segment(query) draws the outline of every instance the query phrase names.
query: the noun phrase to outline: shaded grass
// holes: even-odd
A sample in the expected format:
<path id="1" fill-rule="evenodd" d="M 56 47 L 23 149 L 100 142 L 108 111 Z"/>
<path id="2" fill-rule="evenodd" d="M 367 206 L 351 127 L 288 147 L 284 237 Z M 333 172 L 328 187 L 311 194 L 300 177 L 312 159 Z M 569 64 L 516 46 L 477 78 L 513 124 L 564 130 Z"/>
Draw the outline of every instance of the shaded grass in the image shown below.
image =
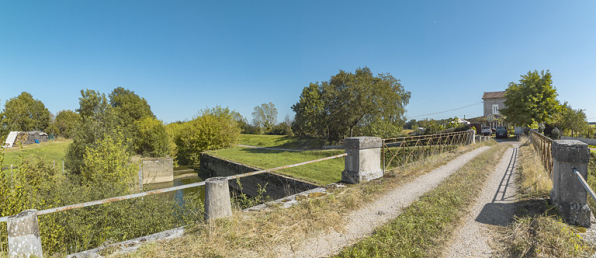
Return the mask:
<path id="1" fill-rule="evenodd" d="M 458 223 L 481 190 L 484 182 L 500 161 L 503 154 L 508 146 L 500 145 L 481 154 L 465 165 L 447 179 L 436 188 L 423 195 L 420 200 L 407 207 L 400 216 L 381 227 L 377 228 L 373 236 L 369 237 L 350 247 L 343 250 L 338 256 L 343 257 L 417 257 L 438 256 L 443 248 L 446 241 L 452 234 Z"/>
<path id="2" fill-rule="evenodd" d="M 301 200 L 298 205 L 285 209 L 274 207 L 263 211 L 246 213 L 242 212 L 237 212 L 229 219 L 215 221 L 211 223 L 198 223 L 189 227 L 187 233 L 184 237 L 165 242 L 152 243 L 142 247 L 135 253 L 118 255 L 122 257 L 280 257 L 279 246 L 290 247 L 300 243 L 303 239 L 318 234 L 323 234 L 332 230 L 341 231 L 345 224 L 349 212 L 362 207 L 390 190 L 434 169 L 465 153 L 485 144 L 479 144 L 459 148 L 450 152 L 434 156 L 419 162 L 414 162 L 388 172 L 384 178 L 357 185 L 349 185 L 344 188 L 328 189 L 329 194 L 324 197 Z"/>
<path id="3" fill-rule="evenodd" d="M 21 163 L 24 158 L 32 157 L 44 160 L 49 162 L 56 161 L 56 167 L 61 167 L 65 155 L 65 151 L 67 147 L 73 141 L 69 139 L 65 140 L 50 141 L 38 144 L 22 145 L 22 148 L 18 147 L 9 148 L 4 150 L 4 163 L 1 165 L 4 167 L 10 166 L 11 163 L 15 166 Z"/>
<path id="4" fill-rule="evenodd" d="M 266 169 L 298 163 L 327 157 L 344 153 L 344 150 L 317 151 L 310 151 L 296 152 L 261 149 L 256 149 L 237 147 L 238 148 L 227 149 L 208 152 L 209 154 L 256 167 Z M 277 171 L 277 173 L 299 178 L 322 185 L 336 182 L 341 180 L 341 172 L 343 171 L 345 163 L 345 158 L 337 158 L 335 159 L 309 164 L 298 167 L 285 169 Z"/>
<path id="5" fill-rule="evenodd" d="M 325 140 L 321 138 L 309 137 L 291 137 L 283 135 L 263 135 L 245 134 L 241 134 L 239 144 L 246 145 L 264 147 L 271 147 L 293 149 L 320 149 L 325 144 Z"/>
<path id="6" fill-rule="evenodd" d="M 499 251 L 503 257 L 589 257 L 594 251 L 594 246 L 583 241 L 579 233 L 585 231 L 585 229 L 568 225 L 562 222 L 555 208 L 548 203 L 549 193 L 552 187 L 549 174 L 544 168 L 538 155 L 529 142 L 525 138 L 521 138 L 520 157 L 518 166 L 516 183 L 519 187 L 514 222 L 506 228 L 498 231 L 498 244 Z M 593 186 L 595 177 L 591 175 L 589 183 Z"/>

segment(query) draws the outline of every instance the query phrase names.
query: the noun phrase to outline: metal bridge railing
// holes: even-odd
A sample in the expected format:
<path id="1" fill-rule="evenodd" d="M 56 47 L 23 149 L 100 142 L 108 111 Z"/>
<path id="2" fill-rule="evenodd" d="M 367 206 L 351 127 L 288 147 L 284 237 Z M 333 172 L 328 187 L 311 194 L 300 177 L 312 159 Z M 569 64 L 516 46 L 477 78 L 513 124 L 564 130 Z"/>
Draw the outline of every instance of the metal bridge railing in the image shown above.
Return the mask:
<path id="1" fill-rule="evenodd" d="M 531 131 L 531 141 L 534 148 L 540 156 L 544 167 L 549 173 L 552 177 L 553 168 L 552 145 L 553 140 L 535 131 Z"/>
<path id="2" fill-rule="evenodd" d="M 577 177 L 580 182 L 584 188 L 590 195 L 595 202 L 596 200 L 596 195 L 592 189 L 590 188 L 588 184 L 576 168 L 573 168 L 573 172 Z"/>
<path id="3" fill-rule="evenodd" d="M 174 191 L 205 185 L 205 181 L 183 185 L 144 192 L 110 198 L 82 203 L 69 205 L 38 211 L 36 215 L 42 215 L 62 211 L 70 210 L 85 207 L 108 203 L 130 199 Z M 273 168 L 226 177 L 227 180 L 251 176 L 274 171 L 308 164 L 333 159 L 343 157 L 347 155 L 346 153 L 337 155 L 319 159 L 295 164 Z M 0 222 L 6 222 L 10 216 L 0 217 Z"/>
<path id="4" fill-rule="evenodd" d="M 427 156 L 433 155 L 454 149 L 461 145 L 469 144 L 473 142 L 474 132 L 470 131 L 464 131 L 460 132 L 456 132 L 439 134 L 405 137 L 382 139 L 382 155 L 383 171 L 392 167 L 398 167 L 413 161 L 420 160 Z"/>

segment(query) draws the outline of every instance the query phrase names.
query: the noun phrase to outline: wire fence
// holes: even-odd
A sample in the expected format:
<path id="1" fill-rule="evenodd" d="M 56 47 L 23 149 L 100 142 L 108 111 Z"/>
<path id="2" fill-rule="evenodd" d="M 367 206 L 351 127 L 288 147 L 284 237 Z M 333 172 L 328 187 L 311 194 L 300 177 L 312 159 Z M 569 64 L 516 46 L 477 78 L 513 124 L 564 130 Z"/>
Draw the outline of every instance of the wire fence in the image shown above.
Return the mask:
<path id="1" fill-rule="evenodd" d="M 544 167 L 549 174 L 552 175 L 553 169 L 552 145 L 553 140 L 536 131 L 531 131 L 531 141 L 534 148 L 538 153 L 542 161 Z"/>
<path id="2" fill-rule="evenodd" d="M 474 131 L 463 131 L 461 132 L 457 132 L 427 135 L 404 137 L 384 139 L 382 141 L 382 155 L 383 171 L 410 163 L 410 162 L 417 161 L 429 156 L 434 155 L 455 149 L 459 146 L 473 143 Z"/>

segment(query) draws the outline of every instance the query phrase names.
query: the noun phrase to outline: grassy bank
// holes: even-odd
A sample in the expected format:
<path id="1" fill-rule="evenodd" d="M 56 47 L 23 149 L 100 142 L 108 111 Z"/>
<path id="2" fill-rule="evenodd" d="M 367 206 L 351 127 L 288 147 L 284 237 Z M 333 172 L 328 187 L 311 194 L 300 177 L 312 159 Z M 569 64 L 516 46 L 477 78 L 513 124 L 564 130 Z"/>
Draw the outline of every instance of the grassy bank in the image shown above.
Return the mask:
<path id="1" fill-rule="evenodd" d="M 18 146 L 4 150 L 5 156 L 3 167 L 10 166 L 10 164 L 17 165 L 21 163 L 22 158 L 34 157 L 48 161 L 56 161 L 56 166 L 60 168 L 65 155 L 65 151 L 68 145 L 68 144 L 72 143 L 72 140 L 58 140 L 56 141 L 50 141 L 43 143 L 38 144 L 22 145 L 22 149 Z"/>
<path id="2" fill-rule="evenodd" d="M 375 230 L 375 234 L 344 250 L 337 256 L 342 257 L 421 257 L 438 256 L 460 220 L 464 215 L 482 188 L 484 182 L 500 161 L 507 146 L 499 145 L 483 153 L 468 163 L 433 190 L 422 196 L 420 200 L 406 208 L 400 216 L 394 220 Z"/>
<path id="3" fill-rule="evenodd" d="M 278 247 L 298 244 L 305 238 L 320 233 L 324 233 L 333 230 L 342 230 L 346 221 L 346 214 L 372 201 L 387 191 L 412 180 L 418 176 L 426 173 L 446 163 L 462 154 L 483 145 L 474 145 L 459 148 L 453 151 L 434 156 L 420 162 L 411 163 L 387 173 L 384 178 L 366 183 L 335 189 L 328 189 L 329 193 L 326 197 L 303 200 L 296 206 L 286 209 L 281 209 L 274 207 L 266 211 L 246 213 L 242 212 L 235 212 L 232 218 L 225 220 L 220 220 L 210 224 L 198 223 L 190 227 L 186 236 L 166 242 L 153 243 L 142 247 L 137 253 L 119 256 L 124 257 L 279 257 Z"/>
<path id="4" fill-rule="evenodd" d="M 240 138 L 239 144 L 246 145 L 264 147 L 271 147 L 291 149 L 320 149 L 324 145 L 325 141 L 324 139 L 311 137 L 291 137 L 283 135 L 264 135 L 242 134 Z"/>
<path id="5" fill-rule="evenodd" d="M 321 151 L 310 151 L 296 152 L 245 148 L 240 147 L 236 148 L 208 152 L 211 154 L 227 159 L 253 166 L 265 169 L 294 164 L 298 163 L 327 157 L 344 153 L 344 150 Z M 278 173 L 302 179 L 323 185 L 335 182 L 341 180 L 341 173 L 344 168 L 345 158 L 336 158 L 338 159 L 329 160 L 287 169 L 276 171 Z"/>
<path id="6" fill-rule="evenodd" d="M 586 230 L 581 228 L 568 225 L 562 222 L 555 208 L 548 204 L 549 192 L 552 188 L 552 184 L 549 173 L 543 167 L 540 158 L 526 138 L 520 139 L 524 143 L 520 148 L 520 154 L 516 182 L 519 194 L 517 201 L 514 222 L 499 234 L 498 248 L 503 256 L 516 257 L 590 257 L 594 251 L 593 245 L 583 241 L 579 233 Z M 594 166 L 591 166 L 589 185 L 596 186 Z M 590 205 L 594 212 L 594 202 Z"/>

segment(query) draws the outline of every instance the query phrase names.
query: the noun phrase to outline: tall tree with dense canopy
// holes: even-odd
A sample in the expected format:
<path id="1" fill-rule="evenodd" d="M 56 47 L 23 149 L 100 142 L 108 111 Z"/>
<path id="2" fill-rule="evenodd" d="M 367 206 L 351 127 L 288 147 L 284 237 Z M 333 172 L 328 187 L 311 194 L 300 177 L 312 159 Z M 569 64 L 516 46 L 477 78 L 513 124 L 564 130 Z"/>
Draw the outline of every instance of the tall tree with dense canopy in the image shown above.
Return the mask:
<path id="1" fill-rule="evenodd" d="M 74 136 L 74 132 L 76 127 L 76 125 L 80 118 L 79 114 L 71 110 L 63 110 L 58 112 L 55 119 L 54 123 L 58 129 L 59 135 L 66 138 L 71 138 Z"/>
<path id="2" fill-rule="evenodd" d="M 535 70 L 521 76 L 520 83 L 510 82 L 505 94 L 506 99 L 504 103 L 506 107 L 499 112 L 504 115 L 507 122 L 519 126 L 528 126 L 534 123 L 543 123 L 551 121 L 552 116 L 559 111 L 560 105 L 556 98 L 557 96 L 556 88 L 552 84 L 552 76 L 548 70 L 539 72 Z"/>
<path id="3" fill-rule="evenodd" d="M 387 73 L 374 75 L 368 67 L 357 69 L 354 73 L 341 70 L 328 81 L 320 84 L 312 84 L 304 89 L 299 102 L 292 109 L 297 113 L 294 127 L 299 134 L 309 134 L 316 130 L 320 136 L 326 135 L 329 141 L 337 141 L 346 136 L 354 136 L 356 127 L 366 127 L 362 132 L 391 133 L 398 132 L 403 125 L 404 121 L 405 106 L 409 103 L 411 93 L 405 90 L 399 80 Z"/>
<path id="4" fill-rule="evenodd" d="M 4 110 L 0 115 L 2 127 L 4 127 L 9 131 L 23 131 L 44 130 L 50 125 L 50 112 L 40 100 L 35 100 L 31 94 L 27 92 L 22 92 L 19 96 L 11 98 L 6 102 Z"/>
<path id="5" fill-rule="evenodd" d="M 307 135 L 320 135 L 324 133 L 324 112 L 325 104 L 322 99 L 321 95 L 322 87 L 319 83 L 310 83 L 310 85 L 304 88 L 298 102 L 292 106 L 292 110 L 296 113 L 293 124 L 293 131 L 302 136 Z"/>
<path id="6" fill-rule="evenodd" d="M 153 117 L 154 116 L 148 103 L 145 99 L 139 96 L 133 91 L 128 90 L 121 87 L 117 87 L 109 95 L 110 104 L 114 108 L 116 113 L 119 115 L 122 125 L 126 126 L 131 125 L 136 121 L 148 116 Z"/>

